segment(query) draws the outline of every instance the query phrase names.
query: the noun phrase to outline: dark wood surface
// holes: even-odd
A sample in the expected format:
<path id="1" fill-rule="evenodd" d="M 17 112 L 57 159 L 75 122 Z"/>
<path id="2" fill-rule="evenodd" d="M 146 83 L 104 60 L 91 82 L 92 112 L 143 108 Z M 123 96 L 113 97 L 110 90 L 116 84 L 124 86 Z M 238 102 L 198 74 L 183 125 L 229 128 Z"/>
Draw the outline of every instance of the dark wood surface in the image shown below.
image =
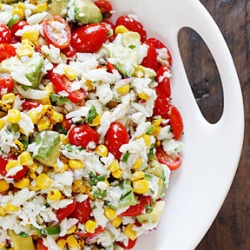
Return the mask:
<path id="1" fill-rule="evenodd" d="M 235 178 L 227 197 L 222 207 L 210 229 L 196 249 L 197 250 L 250 250 L 250 131 L 250 49 L 249 45 L 250 37 L 250 0 L 200 0 L 204 5 L 213 17 L 222 32 L 230 50 L 238 73 L 241 84 L 245 109 L 245 138 L 241 158 Z M 211 122 L 216 122 L 220 117 L 223 107 L 223 96 L 220 83 L 220 79 L 212 57 L 203 43 L 197 34 L 188 30 L 183 30 L 179 37 L 180 45 L 184 62 L 192 88 L 198 103 L 205 117 Z M 185 43 L 180 41 L 186 41 Z"/>

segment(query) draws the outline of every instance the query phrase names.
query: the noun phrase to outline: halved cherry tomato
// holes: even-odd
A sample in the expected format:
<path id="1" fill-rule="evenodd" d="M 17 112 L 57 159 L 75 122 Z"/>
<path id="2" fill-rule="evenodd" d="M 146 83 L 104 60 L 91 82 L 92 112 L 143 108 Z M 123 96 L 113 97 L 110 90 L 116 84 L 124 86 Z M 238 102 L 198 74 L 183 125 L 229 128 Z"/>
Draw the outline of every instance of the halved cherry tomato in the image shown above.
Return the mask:
<path id="1" fill-rule="evenodd" d="M 171 94 L 170 80 L 171 79 L 167 76 L 164 75 L 168 73 L 166 72 L 169 72 L 169 67 L 164 65 L 163 65 L 158 69 L 156 79 L 157 83 L 158 81 L 158 85 L 155 89 L 158 97 L 160 96 L 160 98 L 170 98 Z"/>
<path id="2" fill-rule="evenodd" d="M 39 102 L 32 100 L 26 100 L 24 101 L 23 101 L 21 105 L 23 109 L 23 110 L 27 110 L 27 111 L 33 108 L 35 108 L 39 106 L 40 104 Z"/>
<path id="3" fill-rule="evenodd" d="M 104 139 L 104 143 L 108 149 L 108 151 L 114 155 L 116 159 L 118 159 L 119 160 L 122 154 L 119 150 L 122 145 L 128 143 L 129 139 L 129 135 L 124 125 L 119 122 L 112 122 L 106 134 Z"/>
<path id="4" fill-rule="evenodd" d="M 126 15 L 122 15 L 124 16 L 120 16 L 116 21 L 116 26 L 121 25 L 125 26 L 128 30 L 139 33 L 141 37 L 141 41 L 144 42 L 146 40 L 147 34 L 142 24 L 138 21 L 134 19 L 133 18 Z"/>
<path id="5" fill-rule="evenodd" d="M 0 157 L 0 174 L 3 176 L 5 176 L 7 173 L 6 169 L 5 169 L 8 162 L 8 159 L 1 156 Z"/>
<path id="6" fill-rule="evenodd" d="M 157 71 L 158 67 L 157 54 L 155 47 L 149 43 L 148 44 L 146 43 L 148 47 L 148 49 L 146 57 L 145 56 L 141 64 L 142 66 L 150 68 L 154 70 L 155 71 Z"/>
<path id="7" fill-rule="evenodd" d="M 61 50 L 62 53 L 68 57 L 72 57 L 76 55 L 76 51 L 75 48 L 73 48 L 70 44 L 69 46 Z"/>
<path id="8" fill-rule="evenodd" d="M 93 53 L 100 49 L 103 43 L 107 41 L 108 37 L 108 32 L 109 32 L 105 24 L 101 23 L 92 23 L 94 24 L 89 24 L 78 28 L 73 31 L 72 34 L 71 41 L 71 45 L 75 48 L 77 52 L 82 52 Z"/>
<path id="9" fill-rule="evenodd" d="M 129 239 L 128 241 L 128 245 L 127 246 L 122 242 L 117 242 L 115 243 L 126 250 L 131 249 L 135 246 L 137 239 L 133 240 Z"/>
<path id="10" fill-rule="evenodd" d="M 141 196 L 138 202 L 139 203 L 133 206 L 131 206 L 125 211 L 120 215 L 124 216 L 137 216 L 142 214 L 147 205 L 150 205 L 152 198 L 151 196 Z"/>
<path id="11" fill-rule="evenodd" d="M 62 17 L 55 15 L 50 15 L 50 16 L 43 20 L 42 25 L 45 41 L 46 40 L 48 44 L 51 44 L 60 49 L 64 49 L 65 48 L 70 44 L 71 36 L 71 30 L 68 24 Z"/>
<path id="12" fill-rule="evenodd" d="M 87 199 L 81 202 L 77 202 L 76 204 L 76 208 L 74 209 L 73 213 L 71 213 L 70 217 L 78 219 L 79 222 L 83 224 L 84 223 L 87 221 L 92 211 L 91 204 L 90 205 L 90 200 L 88 197 Z"/>
<path id="13" fill-rule="evenodd" d="M 8 94 L 10 92 L 13 90 L 14 86 L 14 82 L 12 78 L 10 77 L 6 77 L 8 76 L 0 78 L 0 92 L 2 89 L 6 89 Z M 0 46 L 1 48 L 1 44 Z"/>
<path id="14" fill-rule="evenodd" d="M 113 10 L 112 6 L 110 2 L 106 0 L 97 0 L 95 1 L 94 2 L 94 3 L 100 10 L 102 14 L 103 18 L 108 18 L 112 16 L 112 10 Z"/>
<path id="15" fill-rule="evenodd" d="M 108 72 L 111 73 L 114 71 L 112 70 L 116 70 L 115 66 L 108 61 L 106 65 L 107 69 Z"/>
<path id="16" fill-rule="evenodd" d="M 6 59 L 16 55 L 16 50 L 11 44 L 5 43 L 0 43 L 0 62 Z"/>
<path id="17" fill-rule="evenodd" d="M 48 248 L 47 247 L 43 245 L 43 241 L 42 238 L 38 238 L 37 241 L 37 246 L 36 244 L 37 250 L 48 250 Z"/>
<path id="18" fill-rule="evenodd" d="M 155 101 L 154 111 L 153 111 L 155 116 L 159 115 L 163 117 L 162 118 L 166 119 L 167 117 L 168 119 L 169 104 L 168 100 L 164 97 L 166 96 L 158 96 L 156 100 Z"/>
<path id="19" fill-rule="evenodd" d="M 89 233 L 77 232 L 74 234 L 83 238 L 87 238 L 90 237 L 95 236 L 103 232 L 105 229 L 99 225 L 95 230 L 93 234 Z"/>
<path id="20" fill-rule="evenodd" d="M 16 181 L 20 180 L 25 177 L 26 174 L 28 170 L 28 167 L 24 165 L 22 169 L 23 170 L 18 171 L 14 176 L 11 176 L 8 178 L 12 178 Z"/>
<path id="21" fill-rule="evenodd" d="M 111 42 L 115 39 L 116 35 L 114 31 L 115 29 L 115 25 L 110 21 L 106 19 L 105 19 L 100 23 L 104 23 L 102 24 L 106 25 L 107 30 L 109 31 L 108 34 L 108 38 L 109 42 Z"/>
<path id="22" fill-rule="evenodd" d="M 74 90 L 73 92 L 71 89 L 71 81 L 64 75 L 60 75 L 56 73 L 52 72 L 51 72 L 48 74 L 51 81 L 52 82 L 56 92 L 64 91 L 68 93 L 68 96 L 69 100 L 75 103 L 82 101 L 86 96 L 86 93 L 84 89 Z"/>
<path id="23" fill-rule="evenodd" d="M 74 199 L 73 203 L 72 203 L 68 205 L 64 208 L 61 208 L 56 211 L 56 215 L 58 220 L 60 221 L 67 217 L 71 215 L 74 210 L 75 210 L 77 202 Z"/>
<path id="24" fill-rule="evenodd" d="M 96 130 L 86 124 L 81 124 L 70 129 L 69 133 L 68 134 L 69 143 L 73 145 L 80 146 L 85 149 L 89 146 L 90 143 L 95 143 L 93 144 L 97 145 L 99 141 L 99 136 Z"/>
<path id="25" fill-rule="evenodd" d="M 175 159 L 174 159 L 167 154 L 163 149 L 162 147 L 157 147 L 156 150 L 156 156 L 159 162 L 168 166 L 170 170 L 174 170 L 178 169 L 181 165 L 182 163 L 182 159 L 179 157 Z"/>
<path id="26" fill-rule="evenodd" d="M 25 26 L 29 25 L 27 21 L 23 20 L 21 20 L 19 21 L 12 26 L 10 30 L 11 30 L 11 33 L 14 38 L 18 40 L 22 39 L 21 38 L 21 36 L 20 35 L 16 35 L 16 32 L 23 29 Z"/>
<path id="27" fill-rule="evenodd" d="M 67 131 L 69 131 L 73 123 L 74 122 L 70 119 L 68 119 L 64 118 L 62 122 L 62 127 Z"/>
<path id="28" fill-rule="evenodd" d="M 11 31 L 8 27 L 8 26 L 4 24 L 0 24 L 0 43 L 10 43 L 11 41 Z"/>

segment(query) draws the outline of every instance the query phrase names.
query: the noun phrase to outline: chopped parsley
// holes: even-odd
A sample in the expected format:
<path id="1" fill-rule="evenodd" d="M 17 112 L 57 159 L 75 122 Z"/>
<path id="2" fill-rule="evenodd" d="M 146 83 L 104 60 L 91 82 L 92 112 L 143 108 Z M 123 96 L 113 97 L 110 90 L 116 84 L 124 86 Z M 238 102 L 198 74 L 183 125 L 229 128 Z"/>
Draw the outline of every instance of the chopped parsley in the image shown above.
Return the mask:
<path id="1" fill-rule="evenodd" d="M 61 106 L 65 104 L 66 103 L 71 103 L 71 101 L 66 97 L 60 96 L 56 94 L 52 93 L 50 96 L 50 99 L 52 103 L 56 103 L 56 105 Z"/>
<path id="2" fill-rule="evenodd" d="M 87 122 L 91 124 L 92 122 L 93 124 L 93 120 L 98 116 L 98 114 L 96 110 L 95 106 L 92 105 L 88 113 L 87 120 Z"/>
<path id="3" fill-rule="evenodd" d="M 146 132 L 146 134 L 151 135 L 154 129 L 154 125 L 151 125 Z"/>
<path id="4" fill-rule="evenodd" d="M 122 158 L 122 162 L 127 162 L 130 155 L 129 151 L 126 151 Z"/>
<path id="5" fill-rule="evenodd" d="M 105 181 L 105 177 L 104 175 L 100 175 L 98 176 L 93 173 L 94 172 L 90 172 L 89 176 L 90 178 L 89 183 L 91 186 L 95 185 L 100 181 Z"/>
<path id="6" fill-rule="evenodd" d="M 103 198 L 107 197 L 107 190 L 102 190 L 98 188 L 98 190 L 96 190 L 93 194 L 94 199 Z"/>

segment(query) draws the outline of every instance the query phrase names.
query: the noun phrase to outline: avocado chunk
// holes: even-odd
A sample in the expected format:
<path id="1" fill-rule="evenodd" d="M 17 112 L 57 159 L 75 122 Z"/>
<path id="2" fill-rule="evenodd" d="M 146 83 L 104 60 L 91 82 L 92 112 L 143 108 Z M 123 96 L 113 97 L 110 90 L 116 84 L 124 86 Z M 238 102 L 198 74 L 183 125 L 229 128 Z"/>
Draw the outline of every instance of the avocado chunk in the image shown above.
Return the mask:
<path id="1" fill-rule="evenodd" d="M 148 168 L 147 171 L 148 173 L 156 176 L 162 179 L 163 180 L 165 180 L 165 174 L 162 164 L 160 164 L 157 160 L 153 159 L 150 163 Z"/>
<path id="2" fill-rule="evenodd" d="M 62 17 L 66 15 L 66 10 L 68 6 L 69 0 L 52 0 L 50 4 L 48 6 L 49 10 L 54 14 L 57 15 L 62 16 Z"/>
<path id="3" fill-rule="evenodd" d="M 122 193 L 122 195 L 119 202 L 118 207 L 119 208 L 123 208 L 129 206 L 136 205 L 137 203 L 137 202 L 132 189 L 131 182 L 129 180 L 125 180 L 118 186 L 120 186 Z"/>
<path id="4" fill-rule="evenodd" d="M 97 23 L 101 22 L 103 18 L 100 9 L 90 0 L 74 0 L 72 4 L 73 5 L 68 6 L 67 13 L 67 17 L 68 21 L 77 22 L 75 23 L 84 24 Z"/>
<path id="5" fill-rule="evenodd" d="M 12 230 L 8 230 L 8 234 L 15 250 L 35 250 L 34 243 L 33 245 L 32 236 L 22 237 L 18 235 Z"/>
<path id="6" fill-rule="evenodd" d="M 165 201 L 157 201 L 152 207 L 152 211 L 151 213 L 147 213 L 140 215 L 136 216 L 137 220 L 141 223 L 145 223 L 150 222 L 148 223 L 153 223 L 153 224 L 158 222 L 163 212 L 165 204 Z"/>
<path id="7" fill-rule="evenodd" d="M 45 130 L 41 132 L 40 132 L 35 135 L 34 142 L 38 148 L 36 154 L 35 152 L 34 158 L 41 163 L 47 166 L 50 166 L 55 164 L 58 157 L 59 157 L 60 151 L 60 137 L 59 133 L 53 131 Z"/>

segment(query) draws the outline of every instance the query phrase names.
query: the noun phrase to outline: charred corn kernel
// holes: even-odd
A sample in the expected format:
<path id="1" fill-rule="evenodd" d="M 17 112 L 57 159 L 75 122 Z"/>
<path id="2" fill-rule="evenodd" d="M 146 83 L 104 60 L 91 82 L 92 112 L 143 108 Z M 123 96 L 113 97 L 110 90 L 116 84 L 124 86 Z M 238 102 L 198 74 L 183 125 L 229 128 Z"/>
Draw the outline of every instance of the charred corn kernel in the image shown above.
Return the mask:
<path id="1" fill-rule="evenodd" d="M 11 107 L 11 105 L 3 102 L 3 101 L 0 100 L 0 111 L 7 112 L 8 112 L 8 111 Z"/>
<path id="2" fill-rule="evenodd" d="M 59 165 L 58 164 L 54 164 L 53 167 L 55 171 L 56 172 L 60 172 L 61 173 L 67 171 L 69 167 L 68 164 L 64 163 Z"/>
<path id="3" fill-rule="evenodd" d="M 50 98 L 50 94 L 46 95 L 41 101 L 41 104 L 46 105 L 51 105 Z"/>
<path id="4" fill-rule="evenodd" d="M 117 228 L 121 225 L 122 221 L 122 217 L 121 216 L 117 216 L 117 217 L 110 221 L 113 226 Z"/>
<path id="5" fill-rule="evenodd" d="M 94 86 L 91 81 L 87 79 L 85 82 L 86 88 L 87 86 L 88 91 L 94 90 L 95 87 Z"/>
<path id="6" fill-rule="evenodd" d="M 56 189 L 52 189 L 54 190 L 50 190 L 47 195 L 47 199 L 53 201 L 59 201 L 61 199 L 62 195 L 60 191 Z"/>
<path id="7" fill-rule="evenodd" d="M 64 73 L 68 79 L 72 81 L 76 79 L 76 72 L 72 67 L 68 66 L 67 65 L 64 69 Z"/>
<path id="8" fill-rule="evenodd" d="M 1 98 L 4 103 L 10 103 L 10 104 L 14 103 L 15 99 L 15 94 L 11 93 L 9 93 L 4 95 L 3 94 L 2 98 Z"/>
<path id="9" fill-rule="evenodd" d="M 66 135 L 62 134 L 60 134 L 60 140 L 63 145 L 66 145 L 68 142 L 68 137 Z"/>
<path id="10" fill-rule="evenodd" d="M 78 169 L 82 169 L 84 167 L 84 163 L 82 161 L 74 159 L 70 159 L 69 162 L 69 167 L 74 170 Z"/>
<path id="11" fill-rule="evenodd" d="M 122 25 L 118 25 L 115 29 L 115 34 L 124 33 L 129 32 L 129 31 L 126 27 Z"/>
<path id="12" fill-rule="evenodd" d="M 28 187 L 30 184 L 30 182 L 29 178 L 25 177 L 20 180 L 14 183 L 14 187 L 21 189 Z"/>
<path id="13" fill-rule="evenodd" d="M 3 180 L 0 180 L 0 192 L 4 192 L 8 190 L 9 190 L 10 184 L 9 186 L 9 182 L 8 184 L 5 180 L 1 179 Z"/>
<path id="14" fill-rule="evenodd" d="M 135 69 L 134 74 L 135 77 L 140 78 L 144 77 L 144 70 L 141 66 L 137 66 Z"/>
<path id="15" fill-rule="evenodd" d="M 21 153 L 19 157 L 20 162 L 22 165 L 31 166 L 34 164 L 32 156 L 30 152 L 26 151 L 25 151 Z"/>
<path id="16" fill-rule="evenodd" d="M 60 113 L 54 111 L 51 118 L 54 123 L 58 123 L 63 121 L 64 116 Z"/>
<path id="17" fill-rule="evenodd" d="M 112 172 L 113 177 L 118 179 L 122 177 L 124 172 L 122 172 L 124 171 L 120 169 L 114 172 Z"/>
<path id="18" fill-rule="evenodd" d="M 8 171 L 13 168 L 20 165 L 19 161 L 17 160 L 13 160 L 9 161 L 6 165 L 5 169 L 7 170 L 5 171 Z"/>
<path id="19" fill-rule="evenodd" d="M 54 92 L 54 88 L 52 83 L 50 81 L 44 88 L 44 90 L 51 92 L 55 93 Z"/>
<path id="20" fill-rule="evenodd" d="M 92 193 L 91 194 L 92 188 L 88 186 L 86 186 L 86 192 L 91 200 L 94 200 L 94 197 Z"/>
<path id="21" fill-rule="evenodd" d="M 148 100 L 150 97 L 144 92 L 140 92 L 142 93 L 138 93 L 139 98 L 141 98 L 143 100 Z"/>
<path id="22" fill-rule="evenodd" d="M 139 180 L 144 179 L 145 175 L 146 174 L 142 171 L 138 171 L 134 173 L 133 173 L 131 177 L 131 181 L 133 182 Z"/>
<path id="23" fill-rule="evenodd" d="M 119 165 L 117 160 L 113 160 L 111 164 L 108 168 L 108 169 L 110 172 L 114 172 L 120 169 Z"/>
<path id="24" fill-rule="evenodd" d="M 32 42 L 36 42 L 38 40 L 39 36 L 39 35 L 38 31 L 34 30 L 27 30 L 23 33 L 22 37 L 22 41 L 23 39 L 27 39 L 31 41 Z"/>
<path id="25" fill-rule="evenodd" d="M 19 57 L 26 56 L 30 57 L 31 56 L 32 56 L 34 51 L 32 46 L 28 45 L 23 45 L 17 49 L 16 52 Z"/>
<path id="26" fill-rule="evenodd" d="M 0 216 L 5 216 L 7 213 L 6 209 L 4 207 L 0 206 Z"/>
<path id="27" fill-rule="evenodd" d="M 157 135 L 158 137 L 158 135 L 161 130 L 161 126 L 154 125 L 154 129 L 153 130 L 152 135 L 156 137 Z"/>
<path id="28" fill-rule="evenodd" d="M 84 228 L 88 233 L 92 233 L 92 234 L 94 233 L 97 226 L 97 225 L 96 221 L 92 220 L 90 220 L 86 221 L 86 223 L 84 224 Z"/>
<path id="29" fill-rule="evenodd" d="M 75 235 L 71 235 L 67 237 L 67 243 L 69 248 L 76 248 L 78 245 L 77 239 L 73 236 Z"/>
<path id="30" fill-rule="evenodd" d="M 30 110 L 28 114 L 31 119 L 33 123 L 33 124 L 37 124 L 40 118 L 40 116 L 36 110 L 32 109 L 33 110 Z"/>
<path id="31" fill-rule="evenodd" d="M 128 93 L 130 89 L 130 85 L 128 84 L 121 86 L 116 89 L 119 94 L 123 94 L 123 95 Z"/>
<path id="32" fill-rule="evenodd" d="M 22 19 L 24 17 L 24 13 L 23 9 L 19 8 L 14 8 L 12 11 L 12 16 L 17 15 Z"/>
<path id="33" fill-rule="evenodd" d="M 144 180 L 138 180 L 133 182 L 133 192 L 137 193 L 138 194 L 144 194 L 148 192 L 149 190 L 149 184 L 147 180 L 143 179 Z"/>
<path id="34" fill-rule="evenodd" d="M 160 117 L 152 120 L 152 125 L 157 126 L 159 126 L 162 122 L 162 118 Z"/>
<path id="35" fill-rule="evenodd" d="M 54 110 L 52 106 L 53 105 L 44 105 L 41 112 L 41 116 L 42 118 L 44 117 L 51 118 L 54 112 Z"/>
<path id="36" fill-rule="evenodd" d="M 129 239 L 134 240 L 137 238 L 137 234 L 135 230 L 133 230 L 133 226 L 134 226 L 133 224 L 129 224 L 125 227 L 124 232 L 124 233 Z"/>
<path id="37" fill-rule="evenodd" d="M 142 164 L 142 160 L 140 157 L 136 159 L 136 161 L 132 167 L 132 169 L 137 170 L 141 168 Z"/>
<path id="38" fill-rule="evenodd" d="M 37 13 L 43 12 L 47 10 L 47 6 L 48 7 L 46 2 L 43 3 L 39 4 L 38 3 L 36 10 Z"/>
<path id="39" fill-rule="evenodd" d="M 24 12 L 26 8 L 26 7 L 24 3 L 20 2 L 17 4 L 17 7 L 23 10 Z"/>
<path id="40" fill-rule="evenodd" d="M 141 138 L 143 138 L 145 144 L 148 148 L 151 144 L 151 136 L 146 134 L 142 135 Z"/>
<path id="41" fill-rule="evenodd" d="M 41 173 L 36 179 L 36 183 L 37 187 L 43 190 L 45 190 L 49 188 L 51 186 L 52 182 L 51 178 L 45 174 L 43 173 Z"/>
<path id="42" fill-rule="evenodd" d="M 104 209 L 104 214 L 107 219 L 114 219 L 116 215 L 116 210 L 115 210 L 111 208 L 107 208 L 109 207 L 105 208 Z"/>
<path id="43" fill-rule="evenodd" d="M 24 146 L 20 141 L 16 139 L 14 142 L 15 146 L 16 147 L 13 147 L 11 151 L 15 154 L 16 153 L 17 154 L 21 154 L 19 153 L 23 152 L 24 148 Z"/>
<path id="44" fill-rule="evenodd" d="M 51 124 L 49 119 L 46 117 L 44 117 L 38 121 L 37 126 L 38 130 L 41 131 L 48 129 L 49 129 Z"/>
<path id="45" fill-rule="evenodd" d="M 74 193 L 85 193 L 86 189 L 86 185 L 84 184 L 82 180 L 76 179 L 78 180 L 75 180 L 73 181 L 72 190 Z"/>
<path id="46" fill-rule="evenodd" d="M 57 243 L 56 241 L 58 248 L 59 246 L 60 250 L 64 250 L 66 246 L 67 242 L 65 239 L 61 238 L 62 239 L 57 240 Z"/>
<path id="47" fill-rule="evenodd" d="M 92 123 L 89 123 L 90 126 L 99 126 L 100 124 L 101 116 L 99 114 L 93 119 Z"/>
<path id="48" fill-rule="evenodd" d="M 5 121 L 1 119 L 0 120 L 0 129 L 2 129 L 5 125 Z"/>
<path id="49" fill-rule="evenodd" d="M 100 144 L 95 148 L 95 152 L 96 152 L 102 157 L 106 157 L 108 154 L 108 150 L 106 146 L 102 144 Z"/>
<path id="50" fill-rule="evenodd" d="M 21 119 L 21 112 L 19 110 L 15 109 L 10 109 L 9 111 L 8 109 L 8 113 L 7 116 L 6 121 L 10 123 L 18 123 Z"/>
<path id="51" fill-rule="evenodd" d="M 77 228 L 75 224 L 74 226 L 73 226 L 69 229 L 67 230 L 67 234 L 71 234 L 75 232 Z"/>
<path id="52" fill-rule="evenodd" d="M 9 212 L 17 212 L 19 209 L 19 207 L 9 203 L 7 203 L 5 207 L 6 211 Z"/>

